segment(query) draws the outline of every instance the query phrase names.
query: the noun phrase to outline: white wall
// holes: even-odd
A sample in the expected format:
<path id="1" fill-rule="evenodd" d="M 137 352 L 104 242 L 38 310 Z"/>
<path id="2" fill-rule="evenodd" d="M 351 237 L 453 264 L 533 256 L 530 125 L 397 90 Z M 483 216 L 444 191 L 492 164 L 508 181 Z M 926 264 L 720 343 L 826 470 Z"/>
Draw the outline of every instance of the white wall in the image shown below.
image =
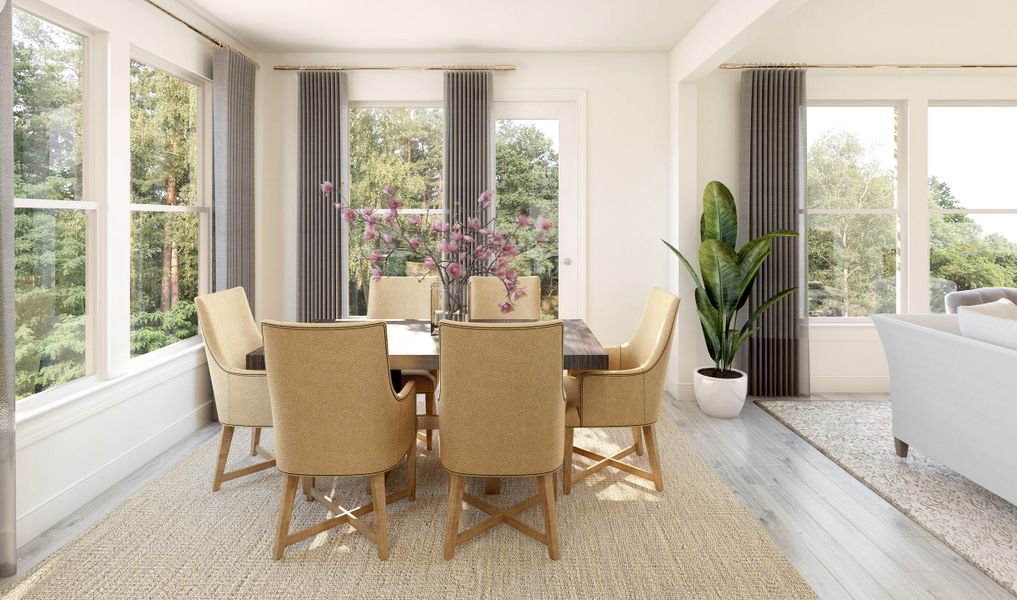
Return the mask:
<path id="1" fill-rule="evenodd" d="M 130 156 L 129 63 L 132 53 L 158 58 L 161 65 L 209 79 L 214 46 L 145 3 L 134 0 L 105 0 L 99 3 L 76 0 L 15 0 L 16 6 L 89 33 L 89 54 L 99 66 L 90 82 L 89 101 L 94 113 L 89 119 L 87 132 L 91 164 L 88 168 L 100 206 L 97 213 L 98 229 L 94 250 L 98 276 L 111 282 L 108 294 L 101 295 L 89 308 L 96 316 L 100 353 L 95 357 L 100 376 L 46 393 L 59 398 L 43 405 L 32 403 L 19 406 L 16 415 L 18 545 L 23 545 L 210 420 L 211 390 L 202 346 L 195 340 L 133 361 L 129 360 L 129 255 L 128 248 Z M 201 21 L 172 2 L 161 3 L 199 25 Z"/>
<path id="2" fill-rule="evenodd" d="M 297 136 L 297 74 L 266 70 L 273 65 L 392 65 L 517 64 L 518 71 L 495 73 L 495 99 L 543 99 L 563 92 L 584 94 L 586 107 L 586 171 L 585 192 L 587 256 L 586 317 L 595 333 L 608 345 L 625 341 L 634 329 L 650 286 L 666 286 L 668 258 L 659 240 L 668 235 L 668 61 L 666 53 L 584 54 L 511 53 L 507 54 L 339 53 L 258 55 L 265 68 L 259 90 L 263 105 L 258 142 L 260 155 L 258 273 L 258 318 L 294 318 L 296 314 Z M 349 73 L 350 101 L 415 101 L 440 103 L 443 97 L 441 72 L 353 72 Z"/>
<path id="3" fill-rule="evenodd" d="M 729 62 L 886 63 L 1013 63 L 1017 48 L 1011 25 L 1017 18 L 1017 5 L 1001 0 L 978 0 L 960 6 L 948 0 L 854 0 L 810 0 L 790 16 L 774 26 L 729 58 Z M 693 114 L 686 114 L 675 123 L 682 140 L 695 139 L 695 157 L 679 150 L 672 183 L 681 191 L 677 200 L 678 221 L 686 224 L 698 218 L 701 191 L 710 179 L 722 180 L 739 196 L 739 72 L 717 70 L 693 82 L 683 83 L 683 97 L 696 106 Z M 813 70 L 808 73 L 807 92 L 810 100 L 887 100 L 904 102 L 910 119 L 923 119 L 929 99 L 970 100 L 1017 99 L 1017 73 L 968 70 L 922 72 Z M 888 390 L 886 362 L 877 334 L 871 325 L 814 325 L 810 326 L 810 363 L 812 392 L 883 392 Z M 686 330 L 679 340 L 678 383 L 681 395 L 688 396 L 692 370 L 690 362 L 709 363 L 699 332 L 689 336 L 694 310 L 682 318 Z M 924 193 L 925 156 L 910 156 L 909 176 L 913 195 Z M 698 233 L 690 229 L 680 240 L 683 249 L 695 251 Z M 912 196 L 912 202 L 926 201 L 924 196 Z M 688 186 L 691 177 L 695 177 L 695 191 Z M 672 97 L 676 96 L 677 82 L 672 82 Z M 922 128 L 908 127 L 914 136 Z M 680 288 L 690 283 L 679 277 Z M 683 294 L 691 297 L 690 288 L 684 287 Z M 920 298 L 911 305 L 923 306 Z"/>

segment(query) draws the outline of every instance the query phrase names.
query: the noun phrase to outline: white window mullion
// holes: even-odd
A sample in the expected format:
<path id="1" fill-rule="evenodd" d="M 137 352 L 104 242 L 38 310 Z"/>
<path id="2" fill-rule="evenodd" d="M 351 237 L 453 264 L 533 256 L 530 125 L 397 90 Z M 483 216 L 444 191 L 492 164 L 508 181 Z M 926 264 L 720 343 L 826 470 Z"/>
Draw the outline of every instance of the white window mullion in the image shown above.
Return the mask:
<path id="1" fill-rule="evenodd" d="M 930 234 L 928 168 L 928 99 L 923 97 L 913 97 L 908 99 L 907 116 L 901 121 L 906 123 L 906 130 L 902 133 L 900 147 L 906 159 L 906 170 L 907 192 L 901 206 L 905 209 L 906 221 L 902 222 L 902 240 L 904 244 L 902 260 L 903 272 L 907 277 L 906 286 L 907 292 L 906 301 L 901 312 L 922 314 L 930 312 Z"/>

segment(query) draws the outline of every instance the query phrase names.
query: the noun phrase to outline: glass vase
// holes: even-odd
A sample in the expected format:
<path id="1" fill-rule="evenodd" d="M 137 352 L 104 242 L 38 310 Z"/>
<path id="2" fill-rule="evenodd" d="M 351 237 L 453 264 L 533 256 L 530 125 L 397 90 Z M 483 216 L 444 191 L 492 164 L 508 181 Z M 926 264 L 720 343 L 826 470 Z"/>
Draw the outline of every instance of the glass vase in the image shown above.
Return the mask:
<path id="1" fill-rule="evenodd" d="M 431 293 L 431 335 L 437 335 L 440 320 L 468 321 L 468 287 L 465 281 L 457 280 L 446 284 L 439 281 L 432 284 Z"/>

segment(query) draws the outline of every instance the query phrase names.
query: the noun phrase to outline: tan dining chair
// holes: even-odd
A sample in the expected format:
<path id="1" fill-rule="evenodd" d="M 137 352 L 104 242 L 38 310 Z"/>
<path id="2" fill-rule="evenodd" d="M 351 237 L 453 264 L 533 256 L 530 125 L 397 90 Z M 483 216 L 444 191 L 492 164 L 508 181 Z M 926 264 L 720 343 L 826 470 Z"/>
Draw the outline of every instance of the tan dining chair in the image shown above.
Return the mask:
<path id="1" fill-rule="evenodd" d="M 343 524 L 349 524 L 377 544 L 378 557 L 384 561 L 389 555 L 386 505 L 403 498 L 415 499 L 416 473 L 414 383 L 407 383 L 398 394 L 393 390 L 389 373 L 386 325 L 380 322 L 302 324 L 264 321 L 265 357 L 276 443 L 277 465 L 284 475 L 273 558 L 282 559 L 285 547 Z M 314 477 L 347 477 L 366 476 L 370 482 L 372 503 L 347 510 L 314 486 Z M 302 482 L 305 495 L 328 508 L 329 517 L 315 525 L 291 534 L 290 529 L 295 493 Z M 407 488 L 386 497 L 385 474 L 397 467 L 405 456 L 408 470 Z M 373 529 L 361 518 L 374 512 Z"/>
<path id="2" fill-rule="evenodd" d="M 540 278 L 536 276 L 518 277 L 517 284 L 525 291 L 526 295 L 515 302 L 513 310 L 508 313 L 501 312 L 501 305 L 507 301 L 505 285 L 499 277 L 487 276 L 474 276 L 469 279 L 468 304 L 471 320 L 539 320 L 541 316 L 541 289 Z"/>
<path id="3" fill-rule="evenodd" d="M 372 278 L 369 285 L 367 315 L 371 319 L 412 319 L 430 321 L 431 299 L 432 285 L 439 281 L 438 277 L 429 276 L 418 279 L 414 277 L 383 277 L 378 279 Z M 438 375 L 436 371 L 418 370 L 401 370 L 402 383 L 413 381 L 416 387 L 416 393 L 424 395 L 425 407 L 423 415 L 436 416 L 435 395 Z M 428 451 L 433 448 L 433 429 L 426 429 L 422 436 Z"/>
<path id="4" fill-rule="evenodd" d="M 561 380 L 563 357 L 563 322 L 551 321 L 529 324 L 484 324 L 443 321 L 440 327 L 440 383 L 439 392 L 440 462 L 449 473 L 448 517 L 443 555 L 446 560 L 452 559 L 457 546 L 499 524 L 506 524 L 546 545 L 551 559 L 558 559 L 560 555 L 554 499 L 556 483 L 554 475 L 562 463 L 562 436 L 565 416 Z M 503 510 L 465 491 L 466 477 L 536 477 L 538 493 L 522 502 Z M 458 532 L 463 500 L 490 516 L 483 522 L 463 532 Z M 518 514 L 538 504 L 543 510 L 545 531 L 539 531 L 520 520 Z"/>
<path id="5" fill-rule="evenodd" d="M 679 297 L 655 287 L 649 296 L 635 334 L 628 342 L 618 347 L 608 347 L 609 370 L 579 372 L 565 376 L 564 386 L 567 403 L 562 486 L 564 494 L 569 494 L 573 485 L 582 479 L 608 466 L 651 481 L 657 491 L 663 491 L 663 482 L 656 442 L 654 426 L 658 418 L 679 303 Z M 574 446 L 574 429 L 579 428 L 628 427 L 632 429 L 634 444 L 611 456 L 606 456 Z M 621 460 L 633 453 L 642 454 L 642 438 L 644 438 L 650 471 L 643 470 Z M 594 461 L 593 465 L 583 470 L 573 472 L 573 453 Z"/>
<path id="6" fill-rule="evenodd" d="M 207 362 L 212 384 L 215 407 L 222 426 L 219 452 L 212 485 L 213 491 L 218 491 L 224 482 L 275 466 L 274 456 L 260 445 L 261 428 L 273 426 L 266 375 L 263 371 L 246 370 L 246 354 L 262 346 L 262 336 L 251 312 L 244 289 L 237 287 L 225 291 L 200 296 L 195 299 L 200 332 L 203 337 Z M 266 461 L 241 469 L 224 472 L 236 427 L 252 428 L 251 456 L 261 455 Z"/>

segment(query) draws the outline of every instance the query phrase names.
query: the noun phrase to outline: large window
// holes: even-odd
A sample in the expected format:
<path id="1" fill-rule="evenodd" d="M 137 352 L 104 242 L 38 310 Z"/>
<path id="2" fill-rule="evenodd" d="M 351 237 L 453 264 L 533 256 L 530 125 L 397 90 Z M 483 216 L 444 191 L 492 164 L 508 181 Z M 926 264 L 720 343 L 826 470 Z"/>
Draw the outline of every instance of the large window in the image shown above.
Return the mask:
<path id="1" fill-rule="evenodd" d="M 356 106 L 350 108 L 349 122 L 350 138 L 350 179 L 349 202 L 354 208 L 376 208 L 380 211 L 387 209 L 381 189 L 391 184 L 404 203 L 403 214 L 440 214 L 442 193 L 443 129 L 442 108 L 433 107 L 378 107 Z M 382 242 L 377 239 L 365 241 L 362 221 L 358 220 L 348 227 L 348 315 L 365 315 L 370 275 L 368 257 Z M 401 250 L 389 257 L 386 276 L 407 276 L 422 268 L 423 257 Z"/>
<path id="2" fill-rule="evenodd" d="M 537 275 L 541 278 L 541 310 L 543 318 L 558 318 L 558 276 L 559 172 L 559 121 L 552 119 L 504 119 L 498 121 L 496 139 L 496 224 L 505 229 L 521 215 L 526 215 L 533 220 L 546 217 L 555 225 L 547 236 L 550 241 L 541 249 L 532 239 L 537 235 L 533 229 L 525 233 L 530 239 L 520 239 L 521 247 L 534 249 L 514 258 L 510 265 L 523 276 Z"/>
<path id="3" fill-rule="evenodd" d="M 810 317 L 866 317 L 874 313 L 897 312 L 899 288 L 897 173 L 897 108 L 893 106 L 824 106 L 808 107 L 808 146 L 806 212 L 808 267 L 808 313 Z"/>
<path id="4" fill-rule="evenodd" d="M 931 106 L 928 115 L 929 130 L 928 145 L 930 208 L 930 309 L 934 312 L 944 312 L 943 296 L 948 292 L 983 287 L 1017 287 L 1017 194 L 1010 179 L 1017 157 L 1017 106 Z"/>
<path id="5" fill-rule="evenodd" d="M 134 59 L 131 63 L 131 315 L 131 357 L 142 355 L 197 334 L 197 319 L 193 299 L 199 294 L 200 268 L 201 219 L 206 218 L 203 212 L 200 182 L 200 107 L 199 86 Z"/>
<path id="6" fill-rule="evenodd" d="M 86 55 L 86 38 L 15 8 L 13 30 L 15 195 L 16 397 L 20 399 L 92 373 L 90 343 L 93 326 L 89 318 L 92 288 L 89 284 L 90 241 L 97 203 L 87 192 L 83 135 L 85 87 L 83 73 Z"/>

